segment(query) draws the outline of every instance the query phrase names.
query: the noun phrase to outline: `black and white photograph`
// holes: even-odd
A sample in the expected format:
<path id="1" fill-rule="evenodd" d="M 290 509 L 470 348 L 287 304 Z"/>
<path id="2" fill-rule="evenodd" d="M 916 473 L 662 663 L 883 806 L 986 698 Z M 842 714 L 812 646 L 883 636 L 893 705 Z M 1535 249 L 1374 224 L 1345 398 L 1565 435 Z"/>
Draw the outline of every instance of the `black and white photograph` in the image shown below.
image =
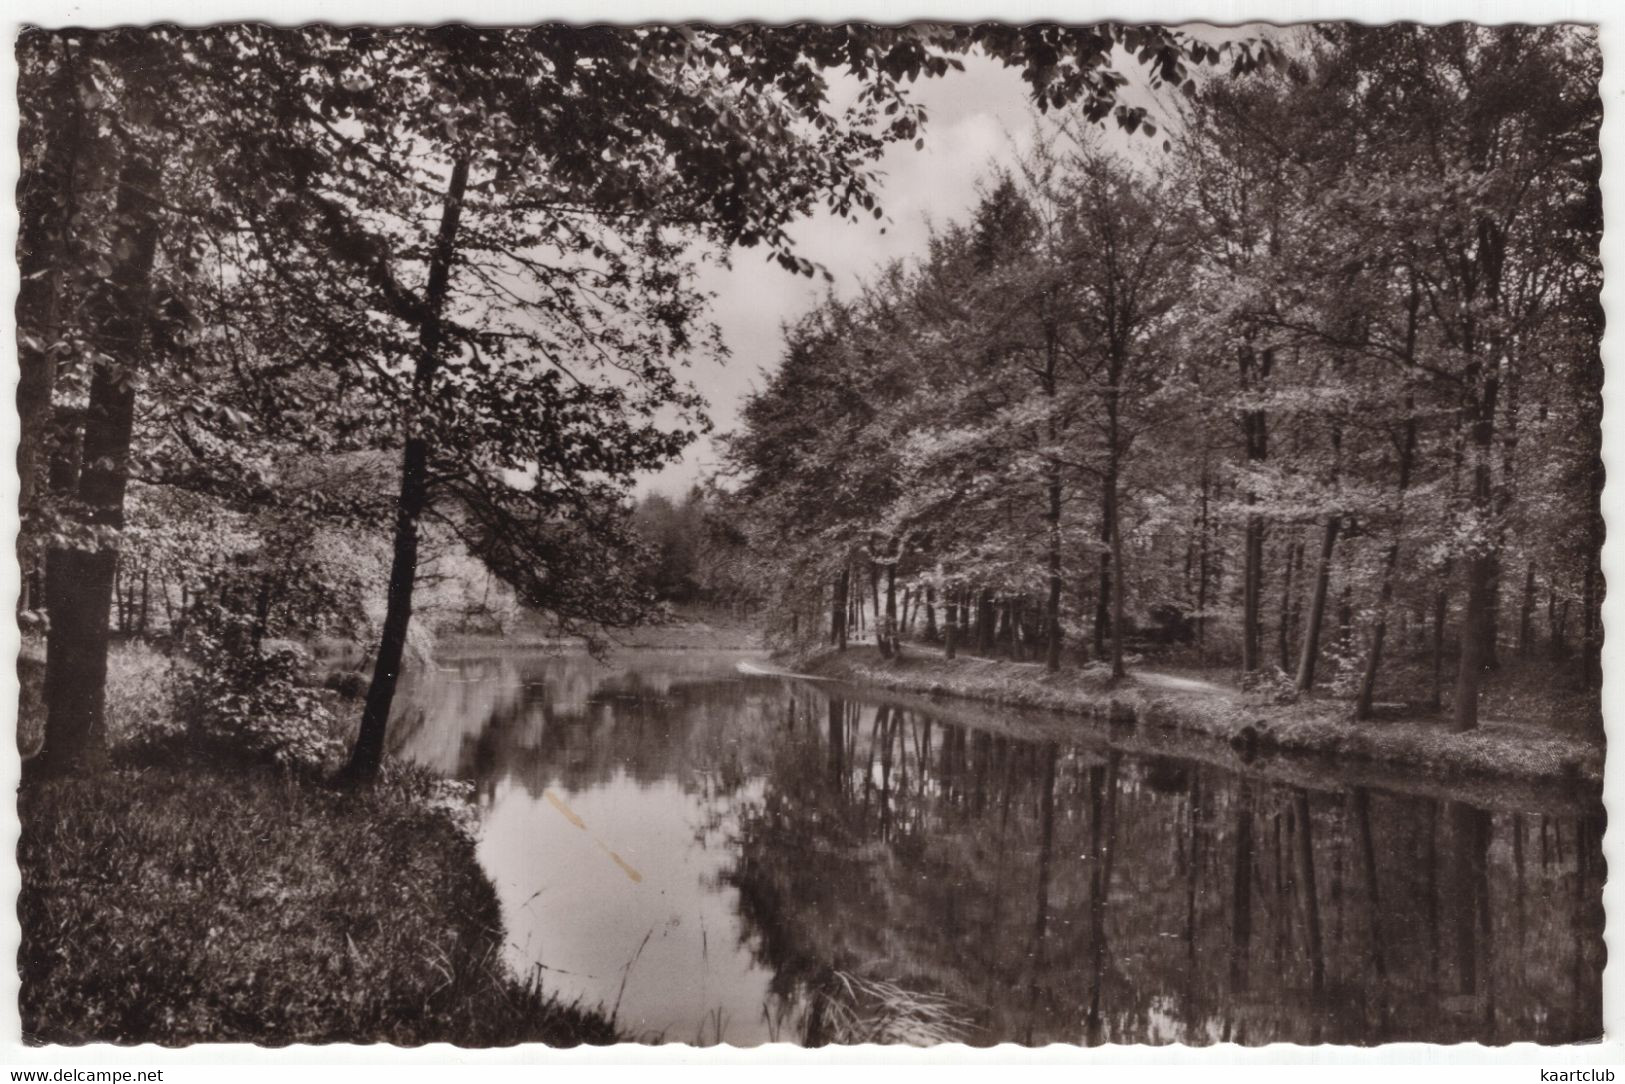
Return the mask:
<path id="1" fill-rule="evenodd" d="M 16 685 L 11 828 L 17 1048 L 58 1055 L 111 1046 L 648 1047 L 1379 1047 L 1391 1043 L 1570 1049 L 1605 1037 L 1603 51 L 1598 27 L 1579 22 L 773 20 L 507 21 L 85 21 L 68 9 L 14 26 L 14 488 L 7 488 Z"/>

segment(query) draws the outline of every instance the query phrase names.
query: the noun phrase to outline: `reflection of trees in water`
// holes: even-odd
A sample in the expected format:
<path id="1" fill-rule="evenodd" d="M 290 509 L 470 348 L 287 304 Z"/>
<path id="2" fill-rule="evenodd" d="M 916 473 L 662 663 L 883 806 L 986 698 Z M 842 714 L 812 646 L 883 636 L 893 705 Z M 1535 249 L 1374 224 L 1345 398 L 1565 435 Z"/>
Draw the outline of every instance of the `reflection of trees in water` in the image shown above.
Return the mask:
<path id="1" fill-rule="evenodd" d="M 828 1039 L 833 977 L 846 974 L 940 997 L 976 1024 L 967 1041 L 1370 1042 L 1388 1040 L 1568 1041 L 1600 1034 L 1601 913 L 1598 830 L 1592 821 L 1505 814 L 1358 789 L 1345 794 L 1311 791 L 1175 760 L 1130 758 L 1101 748 L 1033 745 L 948 725 L 900 708 L 867 706 L 802 690 L 790 695 L 790 725 L 765 732 L 765 789 L 740 815 L 735 884 L 751 950 L 775 974 L 773 994 L 796 1007 L 803 1041 Z"/>
<path id="2" fill-rule="evenodd" d="M 947 1028 L 971 1041 L 1367 1042 L 1389 1040 L 1571 1041 L 1600 1033 L 1601 903 L 1600 819 L 1502 813 L 1365 789 L 1337 793 L 1290 787 L 1175 758 L 1128 757 L 1097 745 L 1036 744 L 953 725 L 904 708 L 859 704 L 803 686 L 738 681 L 714 660 L 683 660 L 670 678 L 602 668 L 576 657 L 467 660 L 413 698 L 423 720 L 404 739 L 413 755 L 469 779 L 517 778 L 534 796 L 553 784 L 577 791 L 621 777 L 644 783 L 675 778 L 696 797 L 704 840 L 731 846 L 743 935 L 752 954 L 772 975 L 769 1019 L 803 1041 L 922 1038 Z"/>
<path id="3" fill-rule="evenodd" d="M 757 731 L 783 724 L 782 703 L 769 686 L 750 685 L 731 676 L 729 661 L 693 652 L 659 660 L 659 670 L 600 664 L 583 655 L 539 655 L 457 659 L 440 671 L 415 677 L 399 722 L 399 751 L 449 774 L 471 779 L 486 788 L 511 775 L 535 796 L 552 784 L 580 790 L 623 774 L 642 784 L 673 778 L 697 790 L 735 791 L 749 773 L 747 764 Z"/>

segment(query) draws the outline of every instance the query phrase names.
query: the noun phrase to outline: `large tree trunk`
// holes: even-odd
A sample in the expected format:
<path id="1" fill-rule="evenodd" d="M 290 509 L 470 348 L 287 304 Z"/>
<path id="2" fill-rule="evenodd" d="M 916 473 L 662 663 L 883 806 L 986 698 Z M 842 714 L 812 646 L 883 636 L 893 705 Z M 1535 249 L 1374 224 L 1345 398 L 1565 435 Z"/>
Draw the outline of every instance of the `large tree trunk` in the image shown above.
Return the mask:
<path id="1" fill-rule="evenodd" d="M 1210 477 L 1204 449 L 1204 457 L 1201 480 L 1198 528 L 1199 548 L 1197 575 L 1197 642 L 1199 659 L 1206 661 L 1206 632 L 1210 560 L 1209 517 L 1209 499 Z"/>
<path id="2" fill-rule="evenodd" d="M 1387 612 L 1392 600 L 1394 578 L 1400 552 L 1400 546 L 1397 540 L 1390 544 L 1385 556 L 1376 619 L 1372 632 L 1366 661 L 1356 702 L 1355 717 L 1358 722 L 1370 719 L 1373 713 L 1376 682 L 1380 667 L 1387 627 Z"/>
<path id="3" fill-rule="evenodd" d="M 1372 716 L 1376 681 L 1380 666 L 1387 626 L 1387 614 L 1392 601 L 1394 579 L 1400 553 L 1399 529 L 1403 522 L 1403 510 L 1401 506 L 1401 519 L 1395 530 L 1395 536 L 1385 555 L 1375 624 L 1354 712 L 1356 720 L 1364 721 Z M 1407 419 L 1399 445 L 1397 491 L 1401 503 L 1408 489 L 1417 445 L 1418 427 L 1412 415 Z M 1407 411 L 1413 410 L 1413 404 L 1407 401 Z"/>
<path id="4" fill-rule="evenodd" d="M 1466 574 L 1466 606 L 1463 620 L 1452 726 L 1457 733 L 1474 729 L 1478 721 L 1478 704 L 1483 672 L 1487 665 L 1485 646 L 1492 633 L 1485 628 L 1493 615 L 1491 599 L 1497 564 L 1494 550 L 1485 546 L 1470 552 L 1463 562 Z M 1487 517 L 1492 509 L 1490 461 L 1494 429 L 1496 382 L 1494 376 L 1488 376 L 1481 395 L 1469 395 L 1469 433 L 1473 446 L 1472 507 L 1476 516 Z"/>
<path id="5" fill-rule="evenodd" d="M 1604 471 L 1601 457 L 1593 457 L 1589 473 L 1590 493 L 1587 520 L 1587 542 L 1582 588 L 1582 688 L 1590 692 L 1597 684 L 1601 675 L 1601 657 L 1597 634 L 1599 623 L 1597 582 L 1605 527 L 1601 512 L 1601 498 L 1604 481 Z"/>
<path id="6" fill-rule="evenodd" d="M 1114 358 L 1108 373 L 1110 382 L 1107 392 L 1107 468 L 1104 483 L 1109 531 L 1111 583 L 1111 675 L 1114 680 L 1126 677 L 1123 658 L 1124 614 L 1124 583 L 1121 526 L 1120 478 L 1123 446 L 1120 429 L 1121 395 L 1126 359 Z"/>
<path id="7" fill-rule="evenodd" d="M 1060 465 L 1052 459 L 1046 468 L 1048 551 L 1048 595 L 1045 616 L 1045 662 L 1048 672 L 1059 671 L 1062 643 L 1060 608 L 1062 588 L 1061 573 L 1061 546 L 1062 478 Z M 1058 423 L 1055 413 L 1057 351 L 1055 329 L 1050 324 L 1046 329 L 1047 343 L 1046 366 L 1043 377 L 1043 389 L 1050 402 L 1048 437 L 1052 450 L 1058 439 Z"/>
<path id="8" fill-rule="evenodd" d="M 950 660 L 956 658 L 959 632 L 961 607 L 958 600 L 959 590 L 951 587 L 947 592 L 947 603 L 945 607 L 945 657 Z"/>
<path id="9" fill-rule="evenodd" d="M 847 649 L 847 612 L 849 604 L 850 566 L 843 568 L 834 585 L 834 595 L 832 603 L 832 642 L 841 652 Z"/>
<path id="10" fill-rule="evenodd" d="M 1059 468 L 1053 468 L 1049 485 L 1049 543 L 1048 566 L 1049 578 L 1047 603 L 1045 616 L 1046 668 L 1049 672 L 1059 671 L 1062 649 L 1061 602 L 1062 588 L 1061 539 L 1060 526 L 1062 495 Z"/>
<path id="11" fill-rule="evenodd" d="M 1256 495 L 1249 488 L 1244 501 L 1249 507 L 1245 522 L 1243 604 L 1243 670 L 1249 673 L 1258 671 L 1262 664 L 1262 619 L 1261 610 L 1265 524 L 1262 517 L 1250 508 L 1258 503 Z M 1242 412 L 1242 423 L 1248 463 L 1255 466 L 1264 462 L 1268 453 L 1268 423 L 1264 411 L 1255 409 Z M 1244 387 L 1253 385 L 1255 360 L 1258 364 L 1256 375 L 1259 379 L 1267 378 L 1273 366 L 1273 350 L 1264 350 L 1261 358 L 1255 358 L 1253 350 L 1249 346 L 1241 353 L 1241 370 Z"/>
<path id="12" fill-rule="evenodd" d="M 1120 518 L 1114 513 L 1112 542 L 1113 592 L 1112 614 L 1111 675 L 1114 680 L 1126 677 L 1124 658 L 1124 632 L 1125 628 L 1123 563 Z"/>
<path id="13" fill-rule="evenodd" d="M 79 201 L 81 156 L 87 141 L 81 98 L 81 67 L 76 47 L 63 41 L 58 44 L 64 54 L 50 94 L 52 102 L 62 107 L 60 124 L 45 135 L 49 142 L 38 171 L 19 180 L 20 214 L 17 253 L 20 274 L 16 302 L 19 379 L 16 392 L 19 423 L 17 462 L 22 541 L 29 540 L 38 510 L 38 494 L 44 479 L 57 365 L 54 345 L 61 336 L 62 275 L 72 262 L 69 242 Z"/>
<path id="14" fill-rule="evenodd" d="M 1341 524 L 1341 516 L 1332 513 L 1326 520 L 1316 567 L 1316 574 L 1299 661 L 1296 686 L 1300 694 L 1312 691 L 1319 652 L 1319 639 L 1324 620 L 1329 584 L 1331 563 L 1337 537 Z"/>
<path id="15" fill-rule="evenodd" d="M 133 147 L 121 171 L 116 207 L 117 230 L 111 249 L 113 264 L 104 310 L 90 312 L 89 340 L 102 359 L 92 369 L 76 492 L 84 526 L 115 533 L 122 528 L 134 416 L 136 377 L 144 360 L 151 309 L 151 287 L 159 225 L 156 193 L 160 187 L 160 169 Z M 105 763 L 105 687 L 110 613 L 118 554 L 117 541 L 105 541 L 96 549 L 54 546 L 47 555 L 46 602 L 49 623 L 44 691 L 47 709 L 43 747 L 30 769 L 46 775 L 96 769 Z"/>
<path id="16" fill-rule="evenodd" d="M 409 435 L 404 446 L 392 559 L 384 623 L 358 735 L 344 777 L 353 784 L 367 784 L 375 778 L 382 762 L 387 726 L 403 659 L 411 613 L 418 559 L 419 524 L 429 496 L 429 443 L 421 431 Z M 470 162 L 465 155 L 454 162 L 425 290 L 425 319 L 420 331 L 420 350 L 415 369 L 415 385 L 420 394 L 428 390 L 439 367 L 442 333 L 440 318 L 444 310 Z"/>
<path id="17" fill-rule="evenodd" d="M 885 622 L 883 633 L 887 644 L 881 653 L 889 658 L 897 656 L 899 649 L 899 637 L 897 612 L 896 572 L 897 562 L 894 560 L 887 565 L 886 576 L 886 599 Z"/>
<path id="18" fill-rule="evenodd" d="M 992 589 L 983 589 L 978 596 L 977 621 L 978 647 L 979 654 L 992 655 L 996 645 L 995 609 Z"/>
<path id="19" fill-rule="evenodd" d="M 1302 553 L 1302 542 L 1293 540 L 1286 544 L 1286 558 L 1282 581 L 1282 587 L 1277 626 L 1277 650 L 1279 665 L 1283 673 L 1291 668 L 1290 651 L 1291 634 L 1293 630 L 1293 596 L 1294 574 L 1301 561 Z"/>
<path id="20" fill-rule="evenodd" d="M 877 648 L 884 650 L 882 642 L 884 635 L 883 619 L 879 585 L 880 579 L 879 565 L 870 557 L 870 579 L 872 606 L 872 615 L 871 630 L 876 642 Z"/>
<path id="21" fill-rule="evenodd" d="M 1112 589 L 1111 556 L 1112 520 L 1114 505 L 1107 488 L 1103 486 L 1099 536 L 1098 577 L 1093 629 L 1094 651 L 1095 658 L 1104 658 L 1108 652 L 1108 636 L 1110 624 Z"/>
<path id="22" fill-rule="evenodd" d="M 1530 655 L 1533 645 L 1533 624 L 1535 604 L 1536 569 L 1532 559 L 1527 562 L 1522 601 L 1520 606 L 1517 651 L 1520 658 L 1526 658 Z"/>

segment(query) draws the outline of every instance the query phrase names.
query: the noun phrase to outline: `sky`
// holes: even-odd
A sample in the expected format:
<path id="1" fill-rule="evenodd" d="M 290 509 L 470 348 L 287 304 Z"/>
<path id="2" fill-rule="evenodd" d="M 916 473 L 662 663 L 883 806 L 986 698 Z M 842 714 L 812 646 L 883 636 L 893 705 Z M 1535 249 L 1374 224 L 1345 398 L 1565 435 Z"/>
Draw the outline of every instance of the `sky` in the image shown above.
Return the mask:
<path id="1" fill-rule="evenodd" d="M 789 229 L 800 255 L 824 266 L 834 277 L 834 283 L 799 276 L 768 262 L 761 251 L 737 251 L 731 269 L 708 265 L 701 272 L 701 286 L 716 295 L 712 313 L 731 355 L 724 362 L 697 361 L 686 375 L 709 401 L 717 435 L 737 426 L 739 408 L 752 389 L 761 387 L 780 358 L 783 325 L 796 322 L 830 290 L 845 299 L 854 296 L 865 278 L 890 260 L 924 253 L 932 221 L 941 226 L 964 217 L 978 200 L 978 184 L 998 159 L 1007 160 L 1031 143 L 1034 118 L 1019 71 L 984 58 L 967 57 L 965 72 L 917 82 L 910 93 L 926 108 L 929 119 L 923 149 L 916 151 L 911 142 L 892 146 L 881 161 L 883 221 L 848 222 L 824 212 Z M 714 438 L 702 438 L 677 462 L 643 480 L 638 491 L 678 497 L 718 466 Z"/>

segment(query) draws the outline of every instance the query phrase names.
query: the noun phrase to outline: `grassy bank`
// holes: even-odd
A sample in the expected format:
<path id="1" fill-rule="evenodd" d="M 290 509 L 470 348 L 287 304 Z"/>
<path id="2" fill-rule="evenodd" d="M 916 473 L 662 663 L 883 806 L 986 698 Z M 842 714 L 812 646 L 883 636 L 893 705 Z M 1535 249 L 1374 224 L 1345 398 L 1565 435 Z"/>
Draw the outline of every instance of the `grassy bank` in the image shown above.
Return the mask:
<path id="1" fill-rule="evenodd" d="M 1255 756 L 1285 754 L 1336 758 L 1341 761 L 1383 765 L 1441 776 L 1472 776 L 1537 782 L 1566 781 L 1600 788 L 1603 759 L 1601 743 L 1522 723 L 1485 721 L 1473 733 L 1452 734 L 1442 719 L 1417 717 L 1355 723 L 1346 702 L 1310 701 L 1284 705 L 1265 703 L 1231 688 L 1175 676 L 1142 672 L 1115 686 L 1094 668 L 1047 673 L 1041 664 L 968 657 L 946 660 L 939 651 L 908 644 L 901 659 L 885 660 L 871 647 L 852 647 L 846 652 L 823 651 L 784 660 L 792 671 L 860 685 L 929 696 L 947 696 L 1084 716 L 1106 724 L 1163 730 L 1227 743 Z"/>
<path id="2" fill-rule="evenodd" d="M 505 970 L 499 902 L 476 861 L 472 843 L 445 813 L 425 807 L 411 786 L 393 782 L 365 795 L 344 794 L 261 773 L 129 767 L 88 779 L 29 786 L 20 793 L 20 1010 L 24 1034 L 31 1043 L 248 1041 L 266 1044 L 385 1041 L 406 1046 L 435 1041 L 482 1047 L 532 1041 L 560 1045 L 615 1041 L 602 1016 L 541 998 Z"/>
<path id="3" fill-rule="evenodd" d="M 467 812 L 430 776 L 391 767 L 386 779 L 366 793 L 347 793 L 276 770 L 133 753 L 125 740 L 130 719 L 166 707 L 158 692 L 134 714 L 139 689 L 162 687 L 153 671 L 168 662 L 145 650 L 122 649 L 114 654 L 110 684 L 131 697 L 112 714 L 115 768 L 91 777 L 32 783 L 19 790 L 20 1013 L 25 1038 L 35 1043 L 352 1042 L 573 1045 L 617 1040 L 602 1014 L 546 998 L 506 969 L 501 908 L 458 815 Z M 33 745 L 35 724 L 25 718 L 20 744 Z"/>

